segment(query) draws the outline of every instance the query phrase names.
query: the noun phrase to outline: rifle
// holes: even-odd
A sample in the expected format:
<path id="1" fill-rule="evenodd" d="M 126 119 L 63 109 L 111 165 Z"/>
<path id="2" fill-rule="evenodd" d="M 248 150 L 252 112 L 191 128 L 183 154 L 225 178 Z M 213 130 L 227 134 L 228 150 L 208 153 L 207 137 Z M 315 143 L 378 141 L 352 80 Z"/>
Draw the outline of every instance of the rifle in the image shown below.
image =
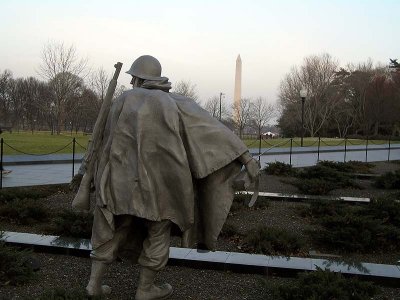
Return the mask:
<path id="1" fill-rule="evenodd" d="M 101 142 L 111 104 L 112 99 L 116 88 L 118 77 L 122 67 L 122 63 L 118 62 L 114 66 L 116 69 L 108 87 L 106 95 L 101 106 L 100 112 L 95 124 L 91 140 L 89 142 L 88 149 L 85 155 L 83 163 L 86 167 L 86 170 L 83 176 L 77 193 L 72 203 L 73 208 L 79 211 L 89 211 L 90 207 L 90 186 L 94 175 L 95 163 Z"/>

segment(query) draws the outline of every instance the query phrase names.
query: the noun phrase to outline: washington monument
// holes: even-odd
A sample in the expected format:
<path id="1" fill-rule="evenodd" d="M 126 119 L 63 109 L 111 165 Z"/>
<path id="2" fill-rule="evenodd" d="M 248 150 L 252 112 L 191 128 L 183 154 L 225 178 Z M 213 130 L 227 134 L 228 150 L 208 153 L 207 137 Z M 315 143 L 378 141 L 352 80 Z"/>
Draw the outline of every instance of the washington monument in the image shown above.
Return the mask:
<path id="1" fill-rule="evenodd" d="M 242 67 L 242 63 L 241 59 L 240 54 L 239 54 L 236 60 L 236 67 L 235 80 L 234 97 L 235 117 L 236 120 L 240 117 L 236 114 L 240 111 L 241 93 L 241 79 Z"/>

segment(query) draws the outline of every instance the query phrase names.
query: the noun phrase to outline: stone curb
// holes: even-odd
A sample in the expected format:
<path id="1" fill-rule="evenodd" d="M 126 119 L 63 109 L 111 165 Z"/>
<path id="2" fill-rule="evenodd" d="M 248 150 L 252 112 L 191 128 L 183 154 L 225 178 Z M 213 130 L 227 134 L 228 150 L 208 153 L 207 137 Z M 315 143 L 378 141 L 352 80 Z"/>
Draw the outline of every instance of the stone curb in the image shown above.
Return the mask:
<path id="1" fill-rule="evenodd" d="M 241 273 L 254 273 L 263 274 L 269 276 L 278 276 L 291 277 L 301 272 L 306 272 L 315 271 L 320 268 L 323 269 L 329 269 L 334 272 L 339 272 L 346 276 L 357 277 L 385 285 L 397 287 L 400 285 L 400 266 L 368 263 L 349 264 L 343 261 L 311 258 L 268 256 L 264 255 L 217 251 L 213 252 L 194 249 L 171 247 L 169 263 L 171 265 L 229 271 Z M 70 255 L 84 257 L 89 257 L 91 247 L 89 239 L 67 238 L 53 236 L 14 232 L 4 232 L 2 239 L 6 244 L 26 248 L 31 248 L 35 251 L 49 253 Z"/>

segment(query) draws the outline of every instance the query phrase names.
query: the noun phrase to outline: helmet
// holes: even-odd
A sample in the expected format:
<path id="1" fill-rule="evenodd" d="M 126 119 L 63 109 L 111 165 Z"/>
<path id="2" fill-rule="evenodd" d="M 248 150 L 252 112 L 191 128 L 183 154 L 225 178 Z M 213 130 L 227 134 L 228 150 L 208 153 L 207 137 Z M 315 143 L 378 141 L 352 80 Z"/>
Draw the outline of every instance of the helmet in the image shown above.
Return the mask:
<path id="1" fill-rule="evenodd" d="M 162 70 L 160 62 L 154 57 L 149 55 L 143 55 L 136 59 L 133 63 L 130 69 L 126 73 L 139 78 L 143 79 L 152 80 L 159 79 L 161 76 L 161 70 Z"/>

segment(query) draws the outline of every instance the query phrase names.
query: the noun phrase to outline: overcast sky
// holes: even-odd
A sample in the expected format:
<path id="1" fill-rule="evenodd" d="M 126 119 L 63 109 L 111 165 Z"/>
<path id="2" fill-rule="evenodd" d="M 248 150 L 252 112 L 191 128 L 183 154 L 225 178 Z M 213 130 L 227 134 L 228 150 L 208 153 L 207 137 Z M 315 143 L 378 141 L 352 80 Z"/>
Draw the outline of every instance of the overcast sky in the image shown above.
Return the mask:
<path id="1" fill-rule="evenodd" d="M 56 41 L 75 46 L 79 55 L 88 58 L 90 66 L 94 69 L 102 67 L 111 73 L 115 62 L 120 61 L 124 63 L 124 71 L 129 68 L 134 59 L 143 54 L 149 54 L 158 58 L 163 66 L 163 75 L 169 77 L 172 83 L 183 79 L 196 84 L 198 93 L 203 101 L 222 92 L 226 94 L 226 101 L 232 102 L 233 95 L 236 57 L 240 53 L 242 60 L 242 97 L 266 97 L 271 103 L 276 100 L 280 81 L 292 66 L 301 64 L 304 57 L 314 54 L 329 53 L 345 66 L 348 62 L 360 62 L 368 59 L 387 64 L 390 58 L 400 58 L 400 44 L 398 38 L 400 30 L 400 0 L 360 1 L 304 1 L 251 1 L 206 1 L 183 1 L 131 0 L 127 1 L 111 0 L 105 1 L 45 0 L 0 0 L 0 72 L 9 68 L 15 77 L 38 76 L 37 72 L 43 45 L 50 41 Z M 129 87 L 130 77 L 122 72 L 119 81 Z"/>

